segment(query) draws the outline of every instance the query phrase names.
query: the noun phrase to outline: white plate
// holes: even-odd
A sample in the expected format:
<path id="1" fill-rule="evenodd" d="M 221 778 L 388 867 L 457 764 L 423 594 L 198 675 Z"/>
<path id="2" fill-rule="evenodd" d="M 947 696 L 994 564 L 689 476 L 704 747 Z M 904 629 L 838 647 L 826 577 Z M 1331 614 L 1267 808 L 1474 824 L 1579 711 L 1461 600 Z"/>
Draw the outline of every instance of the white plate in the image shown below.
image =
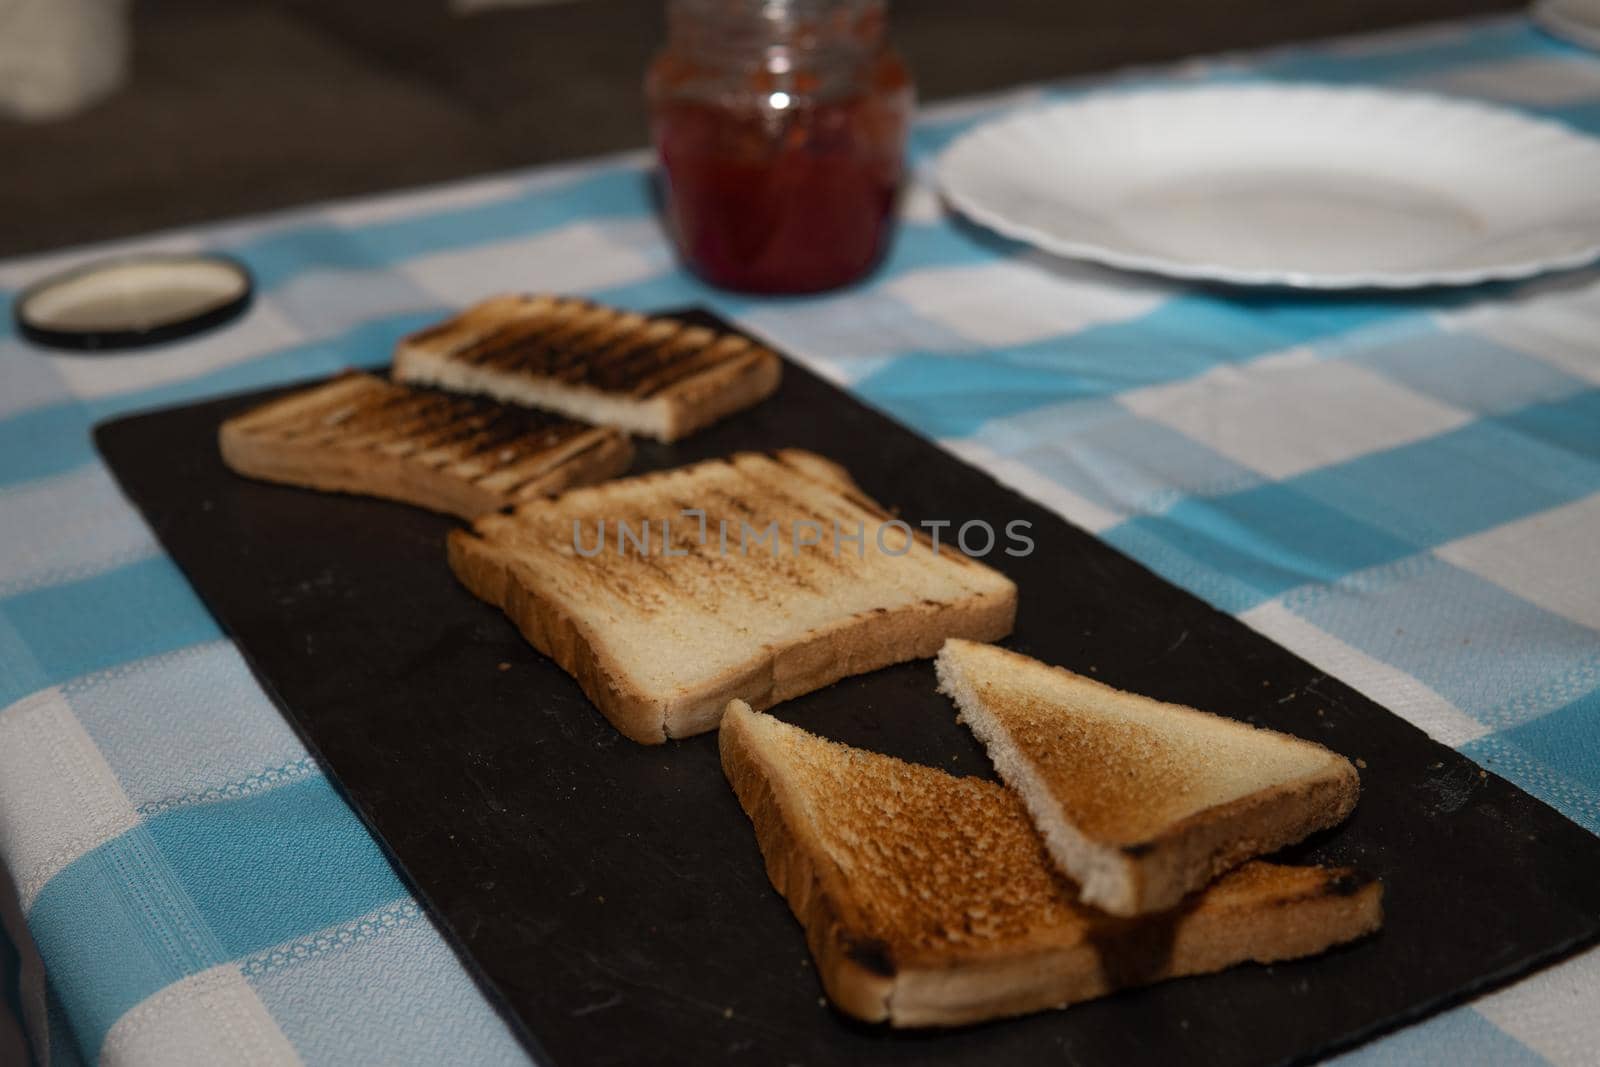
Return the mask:
<path id="1" fill-rule="evenodd" d="M 939 159 L 939 182 L 954 207 L 994 230 L 1058 254 L 1177 277 L 1326 289 L 1470 284 L 1580 265 L 1600 256 L 1600 143 L 1559 125 L 1490 106 L 1421 94 L 1315 86 L 1245 85 L 1109 93 L 993 121 L 960 137 Z"/>
<path id="2" fill-rule="evenodd" d="M 1586 48 L 1600 50 L 1600 0 L 1540 0 L 1532 9 L 1533 18 L 1543 28 L 1555 35 Z"/>

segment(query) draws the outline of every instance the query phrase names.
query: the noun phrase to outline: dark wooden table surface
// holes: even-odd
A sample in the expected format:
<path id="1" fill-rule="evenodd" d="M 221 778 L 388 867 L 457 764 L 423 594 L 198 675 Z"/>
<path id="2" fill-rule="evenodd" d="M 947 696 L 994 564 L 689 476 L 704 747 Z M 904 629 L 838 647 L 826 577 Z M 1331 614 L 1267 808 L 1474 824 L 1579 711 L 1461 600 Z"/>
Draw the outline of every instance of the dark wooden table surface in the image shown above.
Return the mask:
<path id="1" fill-rule="evenodd" d="M 0 120 L 0 256 L 113 237 L 206 219 L 425 183 L 644 144 L 639 76 L 662 35 L 662 0 L 586 0 L 452 17 L 442 0 L 142 0 L 136 5 L 133 79 L 121 92 L 73 119 L 39 126 Z M 894 35 L 913 66 L 927 100 L 1132 64 L 1518 8 L 1506 0 L 1213 0 L 1209 3 L 1034 0 L 904 0 L 893 8 Z"/>

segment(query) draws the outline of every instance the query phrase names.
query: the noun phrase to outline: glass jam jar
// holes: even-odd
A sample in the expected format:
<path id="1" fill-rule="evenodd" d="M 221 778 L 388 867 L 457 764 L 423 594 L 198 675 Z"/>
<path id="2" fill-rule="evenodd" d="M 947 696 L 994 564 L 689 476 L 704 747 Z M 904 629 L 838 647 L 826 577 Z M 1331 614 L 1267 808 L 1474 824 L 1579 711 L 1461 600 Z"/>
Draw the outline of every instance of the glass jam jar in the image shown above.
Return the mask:
<path id="1" fill-rule="evenodd" d="M 839 287 L 864 276 L 882 256 L 891 237 L 915 92 L 906 65 L 887 43 L 884 0 L 668 0 L 668 43 L 652 64 L 646 82 L 653 139 L 659 154 L 666 210 L 681 256 L 692 270 L 719 287 L 762 293 L 803 293 Z"/>

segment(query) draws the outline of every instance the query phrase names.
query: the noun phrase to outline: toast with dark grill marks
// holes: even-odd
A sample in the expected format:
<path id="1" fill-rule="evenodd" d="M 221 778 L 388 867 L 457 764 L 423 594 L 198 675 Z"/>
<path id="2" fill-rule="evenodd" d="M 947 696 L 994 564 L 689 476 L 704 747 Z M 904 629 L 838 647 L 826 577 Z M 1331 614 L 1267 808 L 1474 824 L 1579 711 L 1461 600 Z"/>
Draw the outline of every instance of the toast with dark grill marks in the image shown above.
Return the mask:
<path id="1" fill-rule="evenodd" d="M 230 469 L 250 477 L 309 488 L 388 498 L 471 519 L 524 501 L 612 477 L 628 467 L 634 451 L 626 434 L 544 413 L 394 384 L 365 373 L 348 373 L 227 420 L 218 432 L 221 452 Z"/>
<path id="2" fill-rule="evenodd" d="M 732 697 L 762 708 L 852 675 L 935 653 L 950 635 L 993 640 L 1011 631 L 1017 589 L 1008 578 L 945 545 L 936 550 L 903 525 L 878 527 L 892 519 L 859 491 L 842 469 L 812 453 L 788 451 L 774 454 L 747 453 L 576 490 L 477 521 L 472 532 L 453 531 L 449 544 L 450 566 L 478 597 L 501 607 L 533 645 L 566 669 L 617 729 L 636 741 L 655 743 L 712 729 Z M 832 540 L 836 521 L 842 534 L 861 532 L 861 543 Z M 684 515 L 683 509 L 702 509 L 705 525 Z M 642 552 L 637 538 L 648 521 L 650 533 Z M 630 542 L 619 539 L 619 521 L 633 534 Z M 664 520 L 671 536 L 670 555 L 662 535 Z"/>
<path id="3" fill-rule="evenodd" d="M 824 989 L 838 1009 L 860 1019 L 903 1027 L 956 1025 L 1065 1005 L 1160 980 L 1215 971 L 1248 961 L 1269 962 L 1311 955 L 1377 930 L 1382 921 L 1381 884 L 1352 870 L 1248 863 L 1164 913 L 1122 920 L 1076 902 L 1073 889 L 1055 868 L 1018 798 L 1002 786 L 826 741 L 734 701 L 723 717 L 719 738 L 722 766 L 754 828 L 770 879 L 801 922 Z"/>
<path id="4" fill-rule="evenodd" d="M 1346 759 L 1315 743 L 1234 720 L 1138 696 L 994 646 L 952 639 L 935 662 L 941 690 L 956 700 L 960 718 L 985 745 L 1001 777 L 1021 796 L 1061 869 L 1081 885 L 1085 902 L 1124 916 L 1161 910 L 1245 860 L 1275 851 L 1343 820 L 1355 806 L 1360 789 L 1356 769 Z"/>
<path id="5" fill-rule="evenodd" d="M 744 338 L 671 319 L 620 311 L 571 297 L 502 295 L 483 301 L 444 322 L 403 339 L 396 351 L 394 370 L 397 379 L 556 412 L 665 441 L 674 441 L 770 395 L 779 385 L 782 364 L 776 354 Z"/>

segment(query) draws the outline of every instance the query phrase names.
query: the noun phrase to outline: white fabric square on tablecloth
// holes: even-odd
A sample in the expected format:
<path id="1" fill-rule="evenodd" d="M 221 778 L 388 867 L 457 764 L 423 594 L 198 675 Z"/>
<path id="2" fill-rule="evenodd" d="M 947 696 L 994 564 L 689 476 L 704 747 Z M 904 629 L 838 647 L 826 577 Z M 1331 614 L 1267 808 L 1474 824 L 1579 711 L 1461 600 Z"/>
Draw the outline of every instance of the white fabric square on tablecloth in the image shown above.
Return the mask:
<path id="1" fill-rule="evenodd" d="M 285 317 L 309 339 L 335 338 L 366 323 L 393 315 L 431 311 L 438 309 L 438 298 L 402 275 L 385 269 L 310 269 L 293 277 L 273 292 L 271 299 Z"/>
<path id="2" fill-rule="evenodd" d="M 82 855 L 139 824 L 139 818 L 117 778 L 74 715 L 72 708 L 59 691 L 52 687 L 0 710 L 0 860 L 11 873 L 24 914 L 49 878 Z"/>
<path id="3" fill-rule="evenodd" d="M 1600 493 L 1574 503 L 1553 509 L 1446 544 L 1434 551 L 1438 556 L 1556 614 L 1600 631 L 1600 601 L 1594 593 L 1600 589 Z"/>
<path id="4" fill-rule="evenodd" d="M 1600 988 L 1600 948 L 1592 949 L 1473 1002 L 1473 1007 L 1503 1031 L 1557 1066 L 1592 1064 L 1600 1041 L 1600 1013 L 1594 1010 L 1595 989 Z"/>
<path id="5" fill-rule="evenodd" d="M 1600 66 L 1587 57 L 1571 56 L 1530 56 L 1504 61 L 1452 70 L 1415 81 L 1414 86 L 1439 92 L 1480 97 L 1500 102 L 1538 106 L 1553 106 L 1600 98 Z"/>
<path id="6" fill-rule="evenodd" d="M 6 536 L 0 538 L 0 598 L 53 584 L 82 579 L 140 559 L 156 556 L 160 550 L 144 520 L 126 503 L 104 466 L 96 465 L 0 489 L 0 523 L 7 526 Z"/>
<path id="7" fill-rule="evenodd" d="M 1132 319 L 1158 306 L 1171 295 L 1168 288 L 1158 283 L 1136 279 L 1099 268 L 1031 254 L 1014 260 L 1000 260 L 983 264 L 912 271 L 888 283 L 884 288 L 913 308 L 918 314 L 982 345 L 1002 347 L 1071 334 L 1094 324 Z"/>
<path id="8" fill-rule="evenodd" d="M 776 302 L 759 305 L 739 318 L 743 325 L 793 356 L 808 361 L 858 359 L 886 356 L 907 351 L 969 353 L 972 342 L 942 323 L 931 320 L 894 295 L 882 289 L 868 287 L 828 295 L 825 310 L 814 300 Z"/>
<path id="9" fill-rule="evenodd" d="M 186 977 L 156 992 L 119 1017 L 106 1035 L 98 1058 L 103 1065 L 160 1064 L 164 1067 L 197 1067 L 225 1063 L 238 1067 L 299 1067 L 303 1062 L 266 1007 L 234 964 L 223 964 Z"/>
<path id="10" fill-rule="evenodd" d="M 305 340 L 305 335 L 266 296 L 259 296 L 242 318 L 230 324 L 226 329 L 211 331 L 145 351 L 120 354 L 115 359 L 86 359 L 76 355 L 46 356 L 76 398 L 93 399 L 182 382 Z"/>
<path id="11" fill-rule="evenodd" d="M 1434 690 L 1406 672 L 1364 652 L 1287 609 L 1280 601 L 1270 601 L 1244 612 L 1239 618 L 1251 627 L 1317 667 L 1379 703 L 1441 743 L 1456 748 L 1491 732 L 1488 726 L 1472 718 Z"/>
<path id="12" fill-rule="evenodd" d="M 1586 291 L 1568 298 L 1554 298 L 1509 308 L 1494 307 L 1482 312 L 1466 312 L 1454 318 L 1463 328 L 1536 358 L 1560 370 L 1591 383 L 1600 384 L 1600 315 L 1600 301 L 1594 293 Z"/>
<path id="13" fill-rule="evenodd" d="M 1442 433 L 1470 421 L 1470 415 L 1361 368 L 1340 362 L 1318 360 L 1310 351 L 1296 350 L 1241 366 L 1225 364 L 1191 380 L 1132 391 L 1117 398 L 1129 410 L 1169 426 L 1225 456 L 1268 477 L 1280 479 Z"/>
<path id="14" fill-rule="evenodd" d="M 397 269 L 445 304 L 460 308 L 498 293 L 547 291 L 566 292 L 615 286 L 647 278 L 667 268 L 669 252 L 663 244 L 657 252 L 641 246 L 636 232 L 639 221 L 613 223 L 577 223 L 524 238 L 424 256 L 404 262 Z"/>
<path id="15" fill-rule="evenodd" d="M 277 713 L 231 641 L 218 640 L 171 651 L 75 679 L 60 687 L 82 726 L 116 776 L 130 803 L 147 816 L 177 806 L 236 798 L 318 773 L 315 764 L 284 717 Z"/>

